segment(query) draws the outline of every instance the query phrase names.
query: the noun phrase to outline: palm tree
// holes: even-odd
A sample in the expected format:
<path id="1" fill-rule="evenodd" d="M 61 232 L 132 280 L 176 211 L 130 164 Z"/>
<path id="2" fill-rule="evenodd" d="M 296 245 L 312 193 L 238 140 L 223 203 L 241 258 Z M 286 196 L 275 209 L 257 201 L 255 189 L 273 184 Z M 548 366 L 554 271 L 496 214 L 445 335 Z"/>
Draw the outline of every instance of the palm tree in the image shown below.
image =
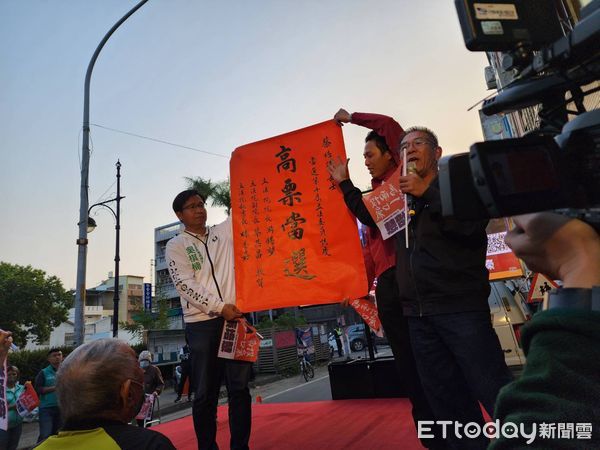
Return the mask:
<path id="1" fill-rule="evenodd" d="M 231 210 L 231 202 L 230 183 L 228 178 L 227 180 L 219 182 L 216 186 L 212 198 L 212 206 L 223 206 L 226 210 L 226 214 L 230 216 Z"/>
<path id="2" fill-rule="evenodd" d="M 211 206 L 224 207 L 227 215 L 230 215 L 231 209 L 231 204 L 230 185 L 229 180 L 218 182 L 214 182 L 210 179 L 205 179 L 201 177 L 185 177 L 189 189 L 193 189 L 197 191 L 205 198 L 211 200 Z"/>

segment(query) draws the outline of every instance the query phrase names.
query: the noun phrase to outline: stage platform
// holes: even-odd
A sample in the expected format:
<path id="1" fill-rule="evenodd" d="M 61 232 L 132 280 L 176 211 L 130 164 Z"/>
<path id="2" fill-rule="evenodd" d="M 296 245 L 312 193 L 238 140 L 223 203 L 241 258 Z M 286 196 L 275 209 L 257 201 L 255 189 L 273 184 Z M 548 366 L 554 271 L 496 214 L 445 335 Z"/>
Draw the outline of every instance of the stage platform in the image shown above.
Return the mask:
<path id="1" fill-rule="evenodd" d="M 412 407 L 407 399 L 362 399 L 360 400 L 343 400 L 297 403 L 253 404 L 253 422 L 250 446 L 251 450 L 268 450 L 272 449 L 291 450 L 339 450 L 343 449 L 370 450 L 423 450 L 416 436 L 416 432 L 410 411 Z M 151 428 L 168 436 L 178 450 L 192 450 L 197 448 L 191 415 L 181 419 L 159 425 Z M 229 449 L 229 430 L 226 406 L 219 406 L 218 411 L 218 445 L 222 450 Z"/>

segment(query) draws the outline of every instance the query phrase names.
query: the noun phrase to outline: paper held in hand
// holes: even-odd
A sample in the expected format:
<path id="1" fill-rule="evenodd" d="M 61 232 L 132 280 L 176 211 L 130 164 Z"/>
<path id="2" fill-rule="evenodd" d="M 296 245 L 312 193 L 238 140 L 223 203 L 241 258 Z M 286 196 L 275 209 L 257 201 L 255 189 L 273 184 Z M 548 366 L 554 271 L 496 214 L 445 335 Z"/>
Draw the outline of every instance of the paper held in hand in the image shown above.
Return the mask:
<path id="1" fill-rule="evenodd" d="M 16 407 L 18 414 L 22 417 L 29 415 L 39 404 L 39 399 L 37 394 L 31 383 L 32 382 L 26 382 L 24 386 L 26 388 L 18 399 L 16 403 Z"/>
<path id="2" fill-rule="evenodd" d="M 394 235 L 405 228 L 405 217 L 404 210 L 405 204 L 404 199 L 404 195 L 397 185 L 397 181 L 400 175 L 400 168 L 392 174 L 388 181 L 371 192 L 363 196 L 363 201 L 377 225 L 384 240 Z"/>
<path id="3" fill-rule="evenodd" d="M 382 327 L 381 322 L 378 316 L 378 311 L 376 306 L 374 302 L 363 298 L 351 300 L 350 304 L 365 321 L 370 328 L 374 331 L 377 336 L 383 337 L 383 331 Z"/>
<path id="4" fill-rule="evenodd" d="M 141 408 L 137 415 L 136 414 L 136 419 L 140 420 L 149 419 L 152 417 L 152 413 L 153 405 L 155 398 L 154 394 L 145 394 L 145 398 Z"/>
<path id="5" fill-rule="evenodd" d="M 219 347 L 218 358 L 238 360 L 251 362 L 255 362 L 258 357 L 261 336 L 257 333 L 256 329 L 249 324 L 244 318 L 231 321 L 226 321 L 224 325 Z"/>

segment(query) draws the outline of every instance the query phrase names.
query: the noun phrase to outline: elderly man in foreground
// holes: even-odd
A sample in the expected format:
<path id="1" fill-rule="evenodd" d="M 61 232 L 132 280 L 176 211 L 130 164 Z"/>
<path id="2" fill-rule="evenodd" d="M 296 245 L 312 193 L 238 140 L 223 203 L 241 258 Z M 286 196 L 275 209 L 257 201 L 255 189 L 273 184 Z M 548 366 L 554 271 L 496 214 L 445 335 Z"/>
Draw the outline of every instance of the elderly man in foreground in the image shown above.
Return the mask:
<path id="1" fill-rule="evenodd" d="M 144 399 L 143 374 L 133 350 L 123 342 L 111 339 L 102 339 L 80 346 L 68 356 L 60 367 L 57 379 L 57 391 L 58 401 L 65 425 L 58 435 L 50 437 L 35 448 L 42 450 L 49 450 L 70 448 L 87 449 L 175 449 L 169 439 L 160 433 L 128 424 L 138 412 Z"/>

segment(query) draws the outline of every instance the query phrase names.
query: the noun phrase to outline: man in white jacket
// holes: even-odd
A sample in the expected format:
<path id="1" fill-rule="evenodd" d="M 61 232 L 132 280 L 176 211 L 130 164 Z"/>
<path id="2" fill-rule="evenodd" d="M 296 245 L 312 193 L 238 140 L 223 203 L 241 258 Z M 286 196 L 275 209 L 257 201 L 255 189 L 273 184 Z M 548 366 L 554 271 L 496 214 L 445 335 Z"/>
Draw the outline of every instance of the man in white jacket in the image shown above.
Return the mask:
<path id="1" fill-rule="evenodd" d="M 231 436 L 231 449 L 248 449 L 251 426 L 251 398 L 248 387 L 252 367 L 251 363 L 217 358 L 218 349 L 224 322 L 242 316 L 241 312 L 235 305 L 234 260 L 232 226 L 230 218 L 219 224 L 211 227 L 206 226 L 207 215 L 204 198 L 195 190 L 186 190 L 177 195 L 173 202 L 173 210 L 185 227 L 183 232 L 169 241 L 166 248 L 166 257 L 171 278 L 180 296 L 184 316 L 186 337 L 191 351 L 191 375 L 194 387 L 193 418 L 199 449 L 218 449 L 216 442 L 216 411 L 221 380 L 225 376 L 229 403 L 229 421 Z"/>

